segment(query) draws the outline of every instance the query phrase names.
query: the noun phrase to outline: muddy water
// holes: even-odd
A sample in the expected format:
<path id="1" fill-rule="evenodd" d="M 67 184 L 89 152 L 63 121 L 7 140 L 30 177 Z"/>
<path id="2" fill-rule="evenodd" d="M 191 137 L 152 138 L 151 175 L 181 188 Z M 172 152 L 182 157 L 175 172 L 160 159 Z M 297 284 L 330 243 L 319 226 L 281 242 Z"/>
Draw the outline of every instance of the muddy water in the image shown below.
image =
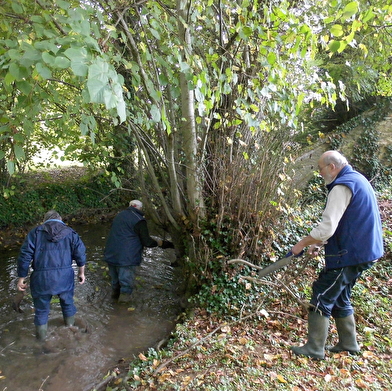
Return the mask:
<path id="1" fill-rule="evenodd" d="M 144 261 L 137 276 L 137 285 L 133 294 L 133 301 L 127 306 L 115 304 L 111 298 L 110 281 L 107 274 L 106 264 L 101 260 L 106 236 L 110 227 L 109 223 L 91 226 L 73 226 L 81 236 L 87 248 L 88 262 L 86 269 L 86 283 L 82 285 L 76 284 L 75 295 L 75 303 L 78 309 L 75 326 L 70 328 L 64 327 L 60 305 L 52 299 L 47 340 L 43 343 L 38 342 L 35 337 L 33 304 L 29 293 L 21 303 L 22 314 L 12 310 L 12 300 L 16 293 L 16 261 L 19 251 L 3 251 L 0 256 L 0 391 L 91 391 L 120 360 L 130 360 L 140 352 L 155 345 L 168 336 L 180 311 L 181 293 L 181 271 L 171 266 L 175 259 L 174 249 L 145 249 Z"/>

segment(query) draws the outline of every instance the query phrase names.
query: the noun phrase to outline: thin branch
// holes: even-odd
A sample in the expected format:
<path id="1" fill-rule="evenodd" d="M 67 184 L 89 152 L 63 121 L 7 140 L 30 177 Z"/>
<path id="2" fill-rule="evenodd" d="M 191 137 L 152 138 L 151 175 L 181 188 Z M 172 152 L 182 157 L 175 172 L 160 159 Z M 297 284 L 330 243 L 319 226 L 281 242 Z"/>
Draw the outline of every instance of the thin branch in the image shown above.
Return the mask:
<path id="1" fill-rule="evenodd" d="M 63 29 L 61 25 L 58 22 L 52 15 L 51 18 L 53 22 L 57 28 L 61 33 L 63 35 L 68 35 Z M 45 6 L 38 0 L 35 0 L 38 5 L 43 9 L 46 10 Z"/>
<path id="2" fill-rule="evenodd" d="M 293 298 L 302 306 L 307 310 L 308 310 L 310 304 L 299 299 L 293 291 L 280 279 L 276 279 L 275 282 L 252 277 L 248 276 L 241 276 L 241 279 L 247 280 L 257 284 L 275 286 L 284 288 L 287 292 Z M 226 262 L 229 264 L 238 263 L 245 264 L 251 267 L 259 270 L 264 268 L 241 259 L 232 259 Z"/>
<path id="3" fill-rule="evenodd" d="M 195 347 L 199 345 L 211 337 L 216 333 L 226 326 L 232 326 L 238 323 L 257 315 L 258 312 L 261 305 L 261 304 L 257 307 L 256 311 L 244 317 L 229 323 L 225 322 L 221 324 L 215 329 L 204 337 L 205 338 L 200 339 L 189 347 L 189 348 L 177 355 L 167 360 L 157 367 L 153 374 L 154 376 L 156 375 L 164 368 L 169 364 L 179 358 L 185 355 Z"/>

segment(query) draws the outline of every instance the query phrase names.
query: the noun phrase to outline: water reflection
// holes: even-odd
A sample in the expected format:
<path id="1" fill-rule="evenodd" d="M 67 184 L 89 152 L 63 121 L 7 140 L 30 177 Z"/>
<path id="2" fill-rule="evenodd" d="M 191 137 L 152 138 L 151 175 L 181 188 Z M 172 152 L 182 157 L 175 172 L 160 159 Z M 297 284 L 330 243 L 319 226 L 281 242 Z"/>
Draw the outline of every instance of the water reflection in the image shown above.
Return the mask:
<path id="1" fill-rule="evenodd" d="M 119 360 L 130 359 L 146 348 L 153 346 L 168 335 L 174 326 L 175 319 L 180 311 L 181 294 L 180 289 L 182 285 L 180 271 L 170 265 L 175 261 L 174 250 L 146 249 L 143 263 L 137 277 L 137 285 L 133 294 L 133 302 L 127 306 L 112 303 L 110 283 L 105 263 L 101 259 L 106 236 L 110 227 L 109 223 L 101 225 L 74 227 L 81 236 L 88 250 L 88 262 L 86 270 L 86 283 L 82 285 L 76 284 L 75 295 L 75 303 L 78 309 L 75 327 L 67 328 L 63 326 L 63 320 L 60 306 L 58 302 L 52 300 L 47 342 L 40 343 L 35 339 L 34 316 L 31 297 L 27 295 L 21 303 L 22 314 L 12 310 L 12 299 L 16 293 L 15 287 L 16 277 L 16 259 L 19 251 L 3 252 L 0 256 L 0 314 L 2 322 L 0 328 L 0 390 L 25 391 L 90 391 Z"/>

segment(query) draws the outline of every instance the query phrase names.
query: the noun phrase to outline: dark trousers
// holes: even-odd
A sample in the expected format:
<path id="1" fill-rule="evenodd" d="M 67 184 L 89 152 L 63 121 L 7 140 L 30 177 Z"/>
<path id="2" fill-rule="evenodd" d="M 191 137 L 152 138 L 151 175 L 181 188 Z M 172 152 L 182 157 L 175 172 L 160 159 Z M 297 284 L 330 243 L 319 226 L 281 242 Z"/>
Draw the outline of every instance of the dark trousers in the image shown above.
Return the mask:
<path id="1" fill-rule="evenodd" d="M 114 292 L 119 292 L 127 294 L 131 294 L 133 290 L 135 282 L 135 278 L 136 270 L 137 266 L 115 266 L 109 264 L 109 273 L 111 277 L 111 282 L 112 288 Z"/>
<path id="2" fill-rule="evenodd" d="M 35 308 L 34 324 L 38 326 L 41 325 L 46 324 L 48 321 L 50 309 L 50 303 L 53 295 L 44 295 L 37 297 L 33 297 L 34 308 Z M 73 299 L 74 291 L 67 291 L 57 295 L 59 296 L 63 317 L 69 317 L 74 315 L 77 311 Z"/>
<path id="3" fill-rule="evenodd" d="M 313 287 L 312 297 L 310 302 L 313 307 L 312 310 L 320 312 L 326 317 L 343 318 L 352 315 L 354 312 L 351 302 L 351 296 L 352 290 L 358 278 L 361 276 L 362 272 L 370 268 L 376 262 L 365 263 L 353 266 L 349 266 L 341 268 L 325 270 L 321 271 L 317 280 L 313 283 Z"/>

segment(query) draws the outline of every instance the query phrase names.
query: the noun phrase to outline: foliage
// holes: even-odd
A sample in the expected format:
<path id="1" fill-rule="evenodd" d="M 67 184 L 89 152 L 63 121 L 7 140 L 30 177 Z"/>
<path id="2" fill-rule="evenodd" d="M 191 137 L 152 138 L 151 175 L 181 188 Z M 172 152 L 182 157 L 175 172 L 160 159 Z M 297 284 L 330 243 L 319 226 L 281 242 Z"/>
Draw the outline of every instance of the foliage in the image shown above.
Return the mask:
<path id="1" fill-rule="evenodd" d="M 278 281 L 261 281 L 257 284 L 241 283 L 239 277 L 256 276 L 246 267 L 226 268 L 226 276 L 216 275 L 213 284 L 202 289 L 199 303 L 204 307 L 195 307 L 185 322 L 177 324 L 165 350 L 150 349 L 131 361 L 117 367 L 113 372 L 114 379 L 105 390 L 125 391 L 130 388 L 139 391 L 155 389 L 187 391 L 194 390 L 284 390 L 320 389 L 332 391 L 349 389 L 378 391 L 390 388 L 392 384 L 389 374 L 389 367 L 392 363 L 392 335 L 389 325 L 391 321 L 391 264 L 392 248 L 386 248 L 385 256 L 371 269 L 365 272 L 354 287 L 352 297 L 355 307 L 358 340 L 361 347 L 361 354 L 353 356 L 346 353 L 327 353 L 325 361 L 316 361 L 290 354 L 289 345 L 303 344 L 307 333 L 306 313 L 298 301 L 308 301 L 311 283 L 315 279 L 320 266 L 313 264 L 308 267 L 281 272 Z M 390 243 L 392 222 L 390 187 L 379 196 L 386 241 Z M 309 210 L 306 202 L 302 215 L 299 209 L 293 219 L 306 231 L 323 208 L 320 202 L 314 210 Z M 327 345 L 335 343 L 338 333 L 332 320 Z M 298 235 L 293 223 L 283 236 Z"/>
<path id="2" fill-rule="evenodd" d="M 227 236 L 215 241 L 221 245 L 228 237 L 238 256 L 253 256 L 270 251 L 270 225 L 276 225 L 281 215 L 289 212 L 292 201 L 290 165 L 298 152 L 294 137 L 300 130 L 298 119 L 303 108 L 333 107 L 339 100 L 350 106 L 349 98 L 371 93 L 373 84 L 380 88 L 390 76 L 390 23 L 392 7 L 379 0 L 373 2 L 340 0 L 336 1 L 292 2 L 281 0 L 274 2 L 222 1 L 217 4 L 211 1 L 144 2 L 55 0 L 17 1 L 6 0 L 1 3 L 0 78 L 1 87 L 0 122 L 0 157 L 3 169 L 11 173 L 27 164 L 38 147 L 53 150 L 54 145 L 72 156 L 109 169 L 117 187 L 125 177 L 139 178 L 137 188 L 145 197 L 144 202 L 154 222 L 168 228 L 177 241 L 176 248 L 192 259 L 190 264 L 200 263 L 200 271 L 216 250 L 201 232 L 204 221 L 214 221 L 217 235 L 224 232 Z M 228 233 L 227 220 L 233 225 Z"/>
<path id="3" fill-rule="evenodd" d="M 229 322 L 225 319 L 197 308 L 192 317 L 182 324 L 178 324 L 166 349 L 158 351 L 153 349 L 141 354 L 122 368 L 118 366 L 114 372 L 115 378 L 105 390 L 125 391 L 130 388 L 139 391 L 154 389 L 188 391 L 196 389 L 201 390 L 288 390 L 345 390 L 350 389 L 376 391 L 387 389 L 392 385 L 389 373 L 391 362 L 392 337 L 390 327 L 391 281 L 389 277 L 392 270 L 389 262 L 381 262 L 370 271 L 366 272 L 354 288 L 353 297 L 356 307 L 358 339 L 362 347 L 360 355 L 352 356 L 344 352 L 333 354 L 327 353 L 326 361 L 318 361 L 296 356 L 290 354 L 289 346 L 303 343 L 306 338 L 307 324 L 302 311 L 287 294 L 286 290 L 272 291 L 272 299 L 267 295 L 260 298 L 258 304 L 263 304 L 259 312 L 240 312 L 234 321 Z M 329 343 L 334 343 L 337 337 L 335 325 L 331 322 Z M 308 285 L 313 277 L 307 273 L 296 278 L 305 279 Z M 247 320 L 245 315 L 251 315 Z"/>
<path id="4" fill-rule="evenodd" d="M 357 137 L 356 142 L 348 146 L 351 164 L 371 181 L 374 187 L 381 188 L 389 186 L 391 177 L 391 166 L 389 156 L 389 149 L 388 145 L 382 152 L 380 149 L 379 135 L 376 129 L 376 124 L 384 119 L 391 109 L 391 99 L 384 99 L 369 113 L 358 116 L 339 126 L 332 132 L 325 136 L 331 146 L 331 149 L 339 149 L 344 141 L 353 129 L 359 128 L 362 129 L 360 137 Z"/>
<path id="5" fill-rule="evenodd" d="M 21 227 L 42 221 L 42 218 L 45 212 L 51 209 L 55 209 L 64 217 L 78 213 L 82 214 L 88 211 L 91 213 L 96 209 L 112 209 L 117 206 L 124 204 L 120 193 L 109 197 L 108 196 L 112 188 L 112 184 L 110 180 L 107 176 L 100 174 L 79 180 L 71 177 L 66 181 L 54 181 L 50 180 L 36 181 L 32 182 L 28 175 L 33 176 L 35 174 L 25 174 L 8 189 L 4 193 L 0 198 L 0 228 L 17 227 Z"/>
<path id="6" fill-rule="evenodd" d="M 210 313 L 219 314 L 222 316 L 229 318 L 237 314 L 239 310 L 245 311 L 249 308 L 253 307 L 259 296 L 265 293 L 262 288 L 257 287 L 253 287 L 240 276 L 255 276 L 255 272 L 246 267 L 242 267 L 235 271 L 218 268 L 208 279 L 204 279 L 196 296 L 190 299 L 190 302 L 197 306 L 205 309 Z"/>

